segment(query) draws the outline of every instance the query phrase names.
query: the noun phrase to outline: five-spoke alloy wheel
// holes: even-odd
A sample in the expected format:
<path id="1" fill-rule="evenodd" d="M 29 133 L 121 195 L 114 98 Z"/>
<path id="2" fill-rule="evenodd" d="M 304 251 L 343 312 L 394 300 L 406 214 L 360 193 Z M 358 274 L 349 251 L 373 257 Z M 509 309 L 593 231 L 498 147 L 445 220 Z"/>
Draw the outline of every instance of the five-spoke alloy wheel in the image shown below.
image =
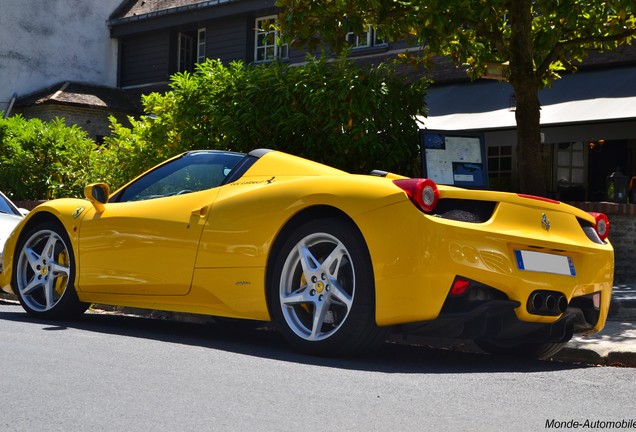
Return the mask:
<path id="1" fill-rule="evenodd" d="M 14 261 L 13 287 L 22 305 L 26 311 L 33 315 L 46 318 L 69 318 L 81 314 L 87 309 L 88 305 L 79 301 L 74 288 L 75 272 L 75 258 L 68 235 L 57 223 L 44 223 L 32 227 L 20 241 L 17 249 L 17 255 Z"/>
<path id="2" fill-rule="evenodd" d="M 283 334 L 297 349 L 314 354 L 329 355 L 351 354 L 369 350 L 383 341 L 387 333 L 375 325 L 375 315 L 373 273 L 367 249 L 356 227 L 338 219 L 318 219 L 306 223 L 295 230 L 286 240 L 274 264 L 270 286 L 270 303 L 274 319 Z"/>

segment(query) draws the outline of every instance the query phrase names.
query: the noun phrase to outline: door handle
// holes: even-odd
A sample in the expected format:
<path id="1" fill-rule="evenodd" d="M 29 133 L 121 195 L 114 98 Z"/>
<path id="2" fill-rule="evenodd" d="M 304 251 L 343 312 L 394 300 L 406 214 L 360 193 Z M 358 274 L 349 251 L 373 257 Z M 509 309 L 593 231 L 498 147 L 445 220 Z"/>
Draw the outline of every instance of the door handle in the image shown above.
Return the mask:
<path id="1" fill-rule="evenodd" d="M 208 211 L 208 206 L 203 206 L 203 207 L 195 209 L 191 212 L 192 215 L 202 217 L 206 215 Z"/>

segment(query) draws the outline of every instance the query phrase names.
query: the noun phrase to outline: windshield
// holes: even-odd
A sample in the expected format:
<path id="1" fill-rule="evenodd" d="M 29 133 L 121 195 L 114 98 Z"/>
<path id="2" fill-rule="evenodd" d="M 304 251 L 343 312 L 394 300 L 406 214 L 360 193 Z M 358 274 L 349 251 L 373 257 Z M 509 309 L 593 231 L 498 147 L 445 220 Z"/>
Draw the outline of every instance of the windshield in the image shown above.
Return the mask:
<path id="1" fill-rule="evenodd" d="M 5 195 L 0 192 L 0 213 L 3 213 L 16 215 L 21 216 L 21 214 L 18 210 L 8 199 Z"/>
<path id="2" fill-rule="evenodd" d="M 138 179 L 110 199 L 111 202 L 123 202 L 145 200 L 177 195 L 214 188 L 222 185 L 232 170 L 245 156 L 244 154 L 218 151 L 196 151 L 187 153 L 178 158 L 159 166 Z"/>

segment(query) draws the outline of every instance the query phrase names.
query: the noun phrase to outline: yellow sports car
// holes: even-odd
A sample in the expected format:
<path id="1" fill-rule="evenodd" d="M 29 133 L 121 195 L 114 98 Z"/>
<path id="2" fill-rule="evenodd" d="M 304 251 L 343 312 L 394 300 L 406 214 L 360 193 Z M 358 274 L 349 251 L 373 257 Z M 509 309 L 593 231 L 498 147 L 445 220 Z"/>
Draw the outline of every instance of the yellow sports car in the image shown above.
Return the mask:
<path id="1" fill-rule="evenodd" d="M 57 199 L 38 206 L 21 222 L 5 244 L 0 287 L 16 294 L 27 313 L 43 318 L 66 319 L 82 314 L 91 303 L 130 306 L 273 322 L 294 348 L 323 356 L 366 352 L 381 343 L 391 331 L 474 339 L 486 352 L 548 357 L 576 333 L 592 333 L 603 329 L 609 308 L 613 278 L 613 250 L 607 239 L 610 224 L 603 214 L 590 214 L 555 200 L 517 194 L 463 189 L 435 184 L 431 179 L 412 179 L 384 172 L 357 176 L 279 151 L 256 150 L 246 154 L 216 151 L 190 151 L 160 164 L 111 194 L 106 183 L 86 186 L 84 199 Z"/>

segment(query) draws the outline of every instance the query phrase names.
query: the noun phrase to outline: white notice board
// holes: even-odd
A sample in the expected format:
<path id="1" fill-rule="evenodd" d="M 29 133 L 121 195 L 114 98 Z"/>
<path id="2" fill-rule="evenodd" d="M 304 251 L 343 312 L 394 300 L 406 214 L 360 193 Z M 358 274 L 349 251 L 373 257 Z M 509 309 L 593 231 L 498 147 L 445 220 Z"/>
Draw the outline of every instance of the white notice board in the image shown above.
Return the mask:
<path id="1" fill-rule="evenodd" d="M 486 188 L 488 179 L 484 144 L 483 137 L 477 134 L 473 135 L 461 135 L 451 132 L 423 130 L 421 142 L 423 170 L 424 177 L 429 178 L 440 184 L 454 185 L 467 187 Z"/>

